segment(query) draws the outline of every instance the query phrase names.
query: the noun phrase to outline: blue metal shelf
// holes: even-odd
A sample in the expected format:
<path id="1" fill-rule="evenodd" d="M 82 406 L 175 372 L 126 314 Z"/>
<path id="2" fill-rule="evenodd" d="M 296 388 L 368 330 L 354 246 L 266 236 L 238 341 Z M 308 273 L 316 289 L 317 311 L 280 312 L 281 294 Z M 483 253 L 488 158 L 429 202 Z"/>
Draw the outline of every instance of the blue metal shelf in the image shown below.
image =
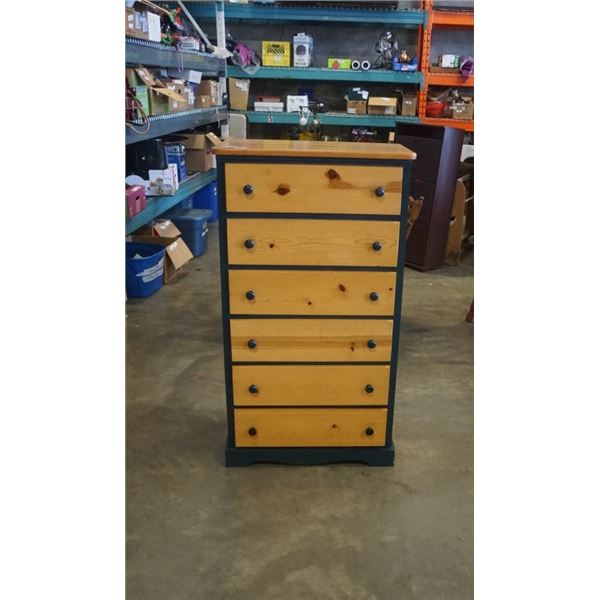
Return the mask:
<path id="1" fill-rule="evenodd" d="M 225 18 L 231 22 L 243 21 L 289 23 L 304 22 L 331 22 L 346 23 L 358 26 L 362 26 L 366 24 L 380 24 L 393 25 L 397 27 L 414 27 L 426 24 L 427 16 L 426 11 L 409 9 L 393 10 L 386 9 L 346 8 L 325 8 L 282 6 L 262 6 L 225 3 Z M 199 19 L 214 19 L 215 11 L 214 2 L 190 3 L 188 8 L 193 16 Z"/>
<path id="2" fill-rule="evenodd" d="M 203 173 L 197 173 L 186 178 L 180 186 L 176 193 L 171 196 L 152 196 L 148 197 L 148 203 L 145 209 L 130 219 L 126 221 L 126 235 L 129 235 L 150 221 L 173 207 L 203 187 L 216 180 L 216 169 L 212 169 Z"/>
<path id="3" fill-rule="evenodd" d="M 226 64 L 225 59 L 217 59 L 213 55 L 206 53 L 181 52 L 172 47 L 168 47 L 158 43 L 132 38 L 126 38 L 126 63 L 134 65 L 144 65 L 167 68 L 195 69 L 208 75 L 217 76 L 225 72 Z"/>
<path id="4" fill-rule="evenodd" d="M 203 109 L 196 109 L 174 113 L 168 113 L 156 116 L 151 116 L 149 119 L 151 124 L 149 129 L 146 133 L 140 134 L 136 133 L 128 127 L 126 127 L 126 144 L 138 142 L 188 129 L 192 129 L 198 126 L 217 122 L 226 121 L 228 117 L 227 106 L 220 106 Z M 143 125 L 139 124 L 137 128 L 143 128 Z"/>
<path id="5" fill-rule="evenodd" d="M 319 113 L 319 119 L 322 125 L 363 126 L 385 127 L 394 128 L 397 122 L 416 123 L 420 123 L 419 117 L 411 117 L 398 115 L 394 116 L 374 115 L 354 115 L 343 113 Z M 249 111 L 244 111 L 240 114 L 245 114 L 250 123 L 284 124 L 291 125 L 298 125 L 299 117 L 298 113 L 276 113 Z M 312 122 L 311 116 L 308 123 Z M 238 111 L 232 111 L 233 114 Z"/>
<path id="6" fill-rule="evenodd" d="M 232 77 L 264 79 L 324 80 L 331 81 L 380 82 L 402 84 L 423 84 L 423 74 L 417 71 L 409 72 L 382 70 L 355 71 L 351 70 L 340 70 L 324 68 L 303 67 L 259 67 L 254 73 L 249 74 L 239 67 L 233 66 L 227 66 L 227 75 Z"/>

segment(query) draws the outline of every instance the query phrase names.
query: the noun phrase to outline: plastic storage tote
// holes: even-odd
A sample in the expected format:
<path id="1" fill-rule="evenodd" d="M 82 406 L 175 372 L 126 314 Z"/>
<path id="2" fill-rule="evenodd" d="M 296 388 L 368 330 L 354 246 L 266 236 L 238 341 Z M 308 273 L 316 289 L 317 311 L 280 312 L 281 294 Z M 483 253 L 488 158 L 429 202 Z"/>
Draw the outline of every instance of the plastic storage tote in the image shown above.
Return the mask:
<path id="1" fill-rule="evenodd" d="M 183 239 L 190 249 L 194 256 L 200 256 L 206 251 L 207 245 L 208 223 L 212 213 L 209 209 L 199 209 L 181 210 L 181 209 L 168 214 L 168 216 L 179 230 L 181 231 Z"/>
<path id="2" fill-rule="evenodd" d="M 208 222 L 213 222 L 217 221 L 219 217 L 218 200 L 216 182 L 212 182 L 199 190 L 193 197 L 193 208 L 204 209 L 208 209 L 212 211 L 212 215 Z"/>
<path id="3" fill-rule="evenodd" d="M 126 289 L 127 297 L 137 298 L 150 296 L 163 286 L 163 279 L 165 248 L 159 245 L 130 242 L 126 242 Z"/>

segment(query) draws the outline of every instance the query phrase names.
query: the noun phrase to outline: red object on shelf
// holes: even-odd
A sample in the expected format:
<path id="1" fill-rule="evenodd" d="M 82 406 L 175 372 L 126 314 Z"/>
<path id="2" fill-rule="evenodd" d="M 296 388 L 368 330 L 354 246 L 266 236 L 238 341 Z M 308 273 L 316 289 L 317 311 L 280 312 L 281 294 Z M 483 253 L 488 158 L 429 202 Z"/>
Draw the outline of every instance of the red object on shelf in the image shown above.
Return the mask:
<path id="1" fill-rule="evenodd" d="M 437 118 L 441 117 L 443 113 L 446 106 L 444 102 L 426 102 L 426 116 L 432 118 Z"/>

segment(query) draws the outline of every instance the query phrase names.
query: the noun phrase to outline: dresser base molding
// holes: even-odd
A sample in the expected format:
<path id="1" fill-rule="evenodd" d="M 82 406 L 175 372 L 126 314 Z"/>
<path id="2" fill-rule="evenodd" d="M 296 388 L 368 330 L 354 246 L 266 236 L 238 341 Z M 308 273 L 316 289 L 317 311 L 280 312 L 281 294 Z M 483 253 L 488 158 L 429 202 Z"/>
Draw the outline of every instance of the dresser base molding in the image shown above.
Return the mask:
<path id="1" fill-rule="evenodd" d="M 384 447 L 346 447 L 292 448 L 237 448 L 227 442 L 225 450 L 226 466 L 237 466 L 242 467 L 257 463 L 269 463 L 307 466 L 312 465 L 320 465 L 336 463 L 360 463 L 372 466 L 393 466 L 395 454 L 393 442 L 389 445 Z"/>

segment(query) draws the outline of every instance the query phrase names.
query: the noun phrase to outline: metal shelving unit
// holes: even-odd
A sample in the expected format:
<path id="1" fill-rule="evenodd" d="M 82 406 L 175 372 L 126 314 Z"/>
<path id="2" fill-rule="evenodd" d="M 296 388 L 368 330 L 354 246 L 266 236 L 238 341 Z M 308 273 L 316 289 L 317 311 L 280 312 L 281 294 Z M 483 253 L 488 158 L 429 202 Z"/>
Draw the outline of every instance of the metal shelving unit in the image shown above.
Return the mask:
<path id="1" fill-rule="evenodd" d="M 209 76 L 218 76 L 224 74 L 226 69 L 226 61 L 222 59 L 217 59 L 213 55 L 206 53 L 181 52 L 171 47 L 167 47 L 158 43 L 130 38 L 126 38 L 126 63 L 132 65 L 142 65 L 169 68 L 193 69 L 198 70 Z"/>
<path id="2" fill-rule="evenodd" d="M 148 203 L 145 209 L 130 219 L 126 221 L 126 235 L 129 235 L 147 223 L 175 206 L 203 187 L 216 180 L 216 169 L 211 170 L 203 173 L 197 173 L 188 177 L 181 183 L 179 188 L 175 194 L 171 196 L 152 196 L 148 197 Z"/>
<path id="3" fill-rule="evenodd" d="M 459 11 L 437 10 L 433 8 L 433 0 L 423 0 L 423 7 L 429 16 L 421 27 L 420 54 L 421 58 L 420 67 L 423 74 L 423 82 L 419 97 L 419 108 L 418 113 L 423 124 L 460 128 L 470 132 L 474 131 L 474 121 L 463 120 L 448 118 L 430 118 L 426 116 L 426 110 L 427 94 L 429 86 L 436 85 L 451 87 L 474 87 L 474 76 L 469 77 L 465 82 L 457 73 L 446 73 L 430 72 L 430 55 L 432 28 L 435 26 L 440 27 L 474 27 L 474 13 L 467 11 Z"/>
<path id="4" fill-rule="evenodd" d="M 126 144 L 142 141 L 156 137 L 162 136 L 197 127 L 202 125 L 226 121 L 228 117 L 227 107 L 225 105 L 203 109 L 196 109 L 174 113 L 168 113 L 149 117 L 150 127 L 148 131 L 143 134 L 139 134 L 126 127 Z M 137 127 L 143 127 L 141 121 Z"/>
<path id="5" fill-rule="evenodd" d="M 357 71 L 323 68 L 305 67 L 269 67 L 261 66 L 255 72 L 250 74 L 239 67 L 233 66 L 228 66 L 227 75 L 236 78 L 309 80 L 371 82 L 377 82 L 403 84 L 414 84 L 421 85 L 423 77 L 421 72 L 378 70 Z"/>
<path id="6" fill-rule="evenodd" d="M 343 113 L 319 113 L 318 117 L 322 125 L 365 126 L 383 127 L 394 128 L 397 122 L 419 123 L 419 117 L 372 115 L 354 115 Z M 245 114 L 250 123 L 297 125 L 299 120 L 298 113 L 245 111 L 240 114 Z M 311 116 L 308 123 L 312 122 Z"/>
<path id="7" fill-rule="evenodd" d="M 225 3 L 225 18 L 231 22 L 242 21 L 285 23 L 310 22 L 331 22 L 346 23 L 358 26 L 362 26 L 366 24 L 381 25 L 392 25 L 396 27 L 413 27 L 426 24 L 427 12 L 419 9 L 404 9 L 392 10 L 388 9 L 346 8 L 324 7 L 325 8 L 282 6 L 262 6 L 247 4 L 235 4 Z M 190 4 L 189 9 L 193 16 L 199 19 L 208 19 L 214 17 L 214 3 L 210 2 Z"/>

